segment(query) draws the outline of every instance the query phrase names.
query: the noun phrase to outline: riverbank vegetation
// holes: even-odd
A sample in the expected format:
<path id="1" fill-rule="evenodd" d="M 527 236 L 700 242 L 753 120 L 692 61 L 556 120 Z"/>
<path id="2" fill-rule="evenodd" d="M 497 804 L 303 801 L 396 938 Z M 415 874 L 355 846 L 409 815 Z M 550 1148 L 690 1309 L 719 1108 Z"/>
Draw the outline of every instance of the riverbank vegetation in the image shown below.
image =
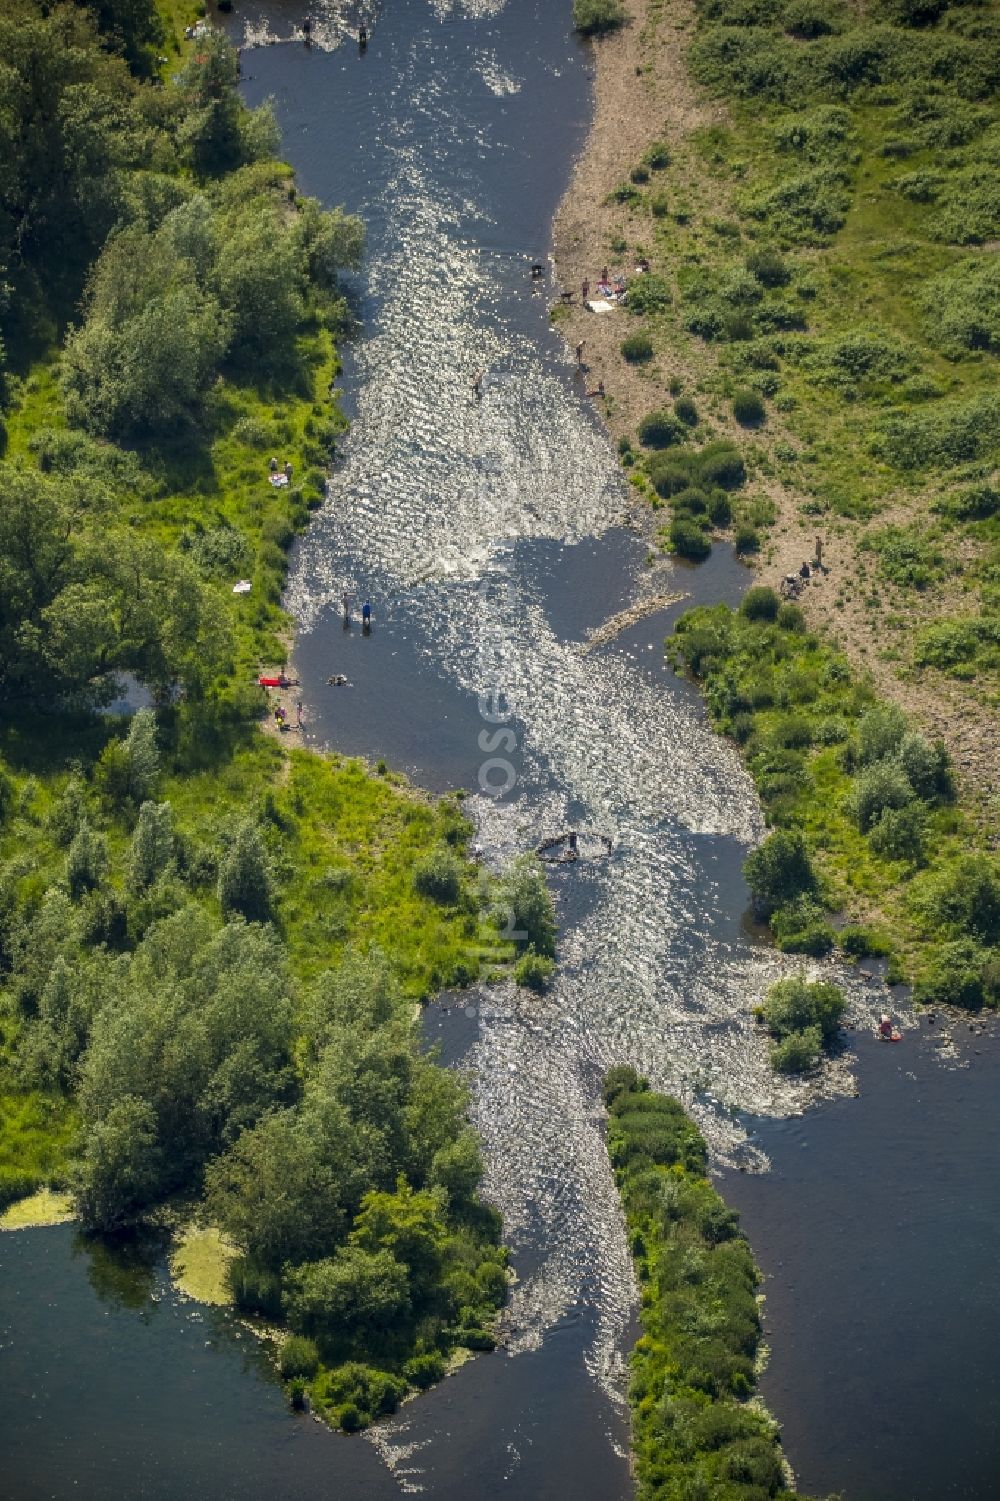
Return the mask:
<path id="1" fill-rule="evenodd" d="M 998 277 L 995 254 L 1000 11 L 996 3 L 811 7 L 796 0 L 635 0 L 632 27 L 596 52 L 611 115 L 631 111 L 648 122 L 645 143 L 629 132 L 631 155 L 604 184 L 589 264 L 615 261 L 630 280 L 631 325 L 608 346 L 601 327 L 587 344 L 608 393 L 606 416 L 632 455 L 635 487 L 657 507 L 665 497 L 653 480 L 661 456 L 637 442 L 644 417 L 690 399 L 699 421 L 671 440 L 682 462 L 691 463 L 703 445 L 731 440 L 746 464 L 746 484 L 712 515 L 705 506 L 661 529 L 661 545 L 690 559 L 707 556 L 713 535 L 731 535 L 769 583 L 800 567 L 821 535 L 829 573 L 811 578 L 801 600 L 810 625 L 826 628 L 852 664 L 951 748 L 964 800 L 987 840 L 997 813 L 994 771 L 1000 751 L 997 635 L 1000 429 L 996 396 Z M 645 151 L 654 142 L 666 144 L 669 161 L 650 172 Z M 635 364 L 617 352 L 634 343 L 651 352 Z"/>
<path id="2" fill-rule="evenodd" d="M 456 1346 L 484 1348 L 507 1285 L 496 1216 L 477 1199 L 480 1163 L 461 1082 L 418 1050 L 413 1004 L 440 986 L 471 981 L 492 934 L 499 959 L 516 951 L 497 937 L 490 889 L 464 856 L 469 829 L 457 800 L 425 801 L 391 774 L 290 746 L 293 734 L 262 734 L 261 667 L 285 662 L 289 623 L 279 604 L 289 546 L 323 496 L 326 465 L 341 422 L 332 393 L 338 337 L 350 321 L 339 279 L 361 256 L 361 225 L 304 197 L 278 160 L 273 115 L 240 104 L 235 51 L 211 28 L 181 43 L 177 9 L 140 4 L 44 7 L 27 0 L 1 17 L 7 163 L 0 189 L 0 260 L 4 274 L 0 519 L 0 1206 L 46 1183 L 69 1187 L 87 1230 L 116 1236 L 182 1198 L 237 1249 L 230 1276 L 238 1305 L 286 1323 L 315 1345 L 313 1404 L 347 1427 L 360 1426 L 439 1374 Z M 140 710 L 108 713 L 125 684 Z M 164 21 L 178 51 L 163 69 Z"/>
<path id="3" fill-rule="evenodd" d="M 750 591 L 737 612 L 722 606 L 698 608 L 682 617 L 670 642 L 677 663 L 703 684 L 713 723 L 737 742 L 756 783 L 772 832 L 747 861 L 746 873 L 757 915 L 769 922 L 780 947 L 819 956 L 839 945 L 850 956 L 891 953 L 889 979 L 913 979 L 917 1000 L 974 1006 L 1000 1005 L 1000 865 L 980 841 L 974 821 L 958 807 L 948 753 L 915 730 L 901 710 L 881 700 L 870 682 L 856 679 L 847 661 L 825 638 L 809 631 L 800 608 L 760 586 Z M 830 924 L 829 914 L 846 912 L 849 924 L 838 934 Z"/>
<path id="4" fill-rule="evenodd" d="M 737 1219 L 708 1180 L 706 1142 L 676 1100 L 652 1092 L 631 1068 L 610 1071 L 603 1086 L 608 1112 L 608 1149 L 619 1187 L 639 1283 L 641 1336 L 633 1352 L 630 1394 L 639 1501 L 677 1501 L 689 1497 L 717 1497 L 732 1501 L 794 1500 L 776 1424 L 754 1397 L 761 1329 L 758 1295 L 760 1275 Z"/>

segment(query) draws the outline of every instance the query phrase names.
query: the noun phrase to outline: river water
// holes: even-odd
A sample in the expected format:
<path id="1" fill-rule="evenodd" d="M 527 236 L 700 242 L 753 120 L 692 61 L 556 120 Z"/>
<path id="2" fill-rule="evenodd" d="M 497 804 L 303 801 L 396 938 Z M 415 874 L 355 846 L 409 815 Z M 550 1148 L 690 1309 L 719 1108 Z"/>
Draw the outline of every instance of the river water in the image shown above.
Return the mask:
<path id="1" fill-rule="evenodd" d="M 292 1416 L 227 1319 L 203 1320 L 150 1273 L 157 1298 L 122 1303 L 66 1228 L 0 1238 L 4 1280 L 20 1290 L 1 1337 L 13 1377 L 0 1384 L 0 1427 L 14 1461 L 0 1477 L 2 1495 L 105 1495 L 114 1475 L 134 1475 L 132 1495 L 375 1497 L 419 1490 L 439 1498 L 610 1501 L 630 1495 L 623 1380 L 636 1307 L 631 1266 L 601 1132 L 599 1077 L 610 1064 L 629 1061 L 686 1102 L 705 1131 L 766 1272 L 772 1361 L 764 1382 L 803 1488 L 845 1488 L 853 1501 L 989 1497 L 999 1445 L 987 1392 L 975 1383 L 1000 1335 L 991 1284 L 1000 1195 L 988 1128 L 995 1099 L 996 1050 L 977 1035 L 953 1056 L 913 1029 L 898 1048 L 866 1046 L 869 1019 L 885 1002 L 876 981 L 845 974 L 858 1043 L 811 1086 L 774 1079 L 749 1008 L 788 965 L 745 925 L 741 859 L 762 828 L 752 789 L 731 748 L 711 735 L 696 694 L 663 665 L 662 640 L 679 610 L 700 599 L 738 599 L 748 577 L 723 546 L 703 568 L 650 564 L 614 456 L 549 316 L 551 277 L 532 283 L 530 262 L 546 261 L 553 215 L 589 120 L 588 50 L 570 34 L 568 0 L 415 0 L 313 12 L 313 47 L 292 40 L 302 14 L 280 1 L 238 14 L 248 101 L 272 96 L 302 189 L 364 216 L 369 236 L 365 271 L 354 289 L 364 332 L 348 351 L 342 383 L 352 429 L 338 457 L 328 503 L 298 550 L 289 587 L 309 740 L 398 765 L 430 789 L 464 788 L 490 865 L 574 827 L 582 858 L 550 867 L 560 920 L 559 979 L 542 1000 L 499 985 L 428 1007 L 426 1035 L 469 1075 L 487 1160 L 486 1193 L 502 1209 L 518 1277 L 497 1355 L 479 1359 L 366 1438 L 346 1440 Z M 372 633 L 340 625 L 343 592 L 373 601 Z M 589 635 L 634 605 L 674 601 L 594 643 Z M 361 18 L 372 36 L 363 55 L 347 33 Z"/>

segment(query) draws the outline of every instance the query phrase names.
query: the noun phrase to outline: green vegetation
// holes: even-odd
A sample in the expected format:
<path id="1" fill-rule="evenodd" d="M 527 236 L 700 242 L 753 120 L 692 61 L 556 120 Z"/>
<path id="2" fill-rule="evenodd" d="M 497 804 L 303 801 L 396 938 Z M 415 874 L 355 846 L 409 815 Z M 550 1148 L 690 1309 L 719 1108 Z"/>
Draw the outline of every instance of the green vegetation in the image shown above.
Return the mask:
<path id="1" fill-rule="evenodd" d="M 804 1071 L 817 1063 L 824 1047 L 828 1047 L 836 1040 L 845 1008 L 845 1001 L 841 989 L 830 982 L 809 982 L 800 977 L 792 977 L 773 984 L 757 1014 L 776 1043 L 771 1052 L 772 1066 L 779 1072 L 791 1073 Z"/>
<path id="2" fill-rule="evenodd" d="M 612 1069 L 603 1088 L 609 1112 L 608 1149 L 621 1194 L 641 1292 L 641 1336 L 633 1353 L 630 1395 L 639 1501 L 715 1496 L 731 1501 L 791 1500 L 777 1426 L 753 1396 L 761 1328 L 757 1297 L 760 1277 L 738 1219 L 707 1180 L 707 1145 L 677 1101 L 655 1093 L 629 1068 Z"/>
<path id="3" fill-rule="evenodd" d="M 744 867 L 756 914 L 769 921 L 780 947 L 789 951 L 821 955 L 837 940 L 825 913 L 845 909 L 852 918 L 891 933 L 897 976 L 903 964 L 915 980 L 918 999 L 942 1001 L 955 993 L 972 1006 L 999 1005 L 1000 865 L 980 847 L 974 829 L 955 807 L 952 775 L 946 751 L 914 731 L 900 709 L 881 703 L 870 684 L 855 677 L 843 657 L 821 638 L 806 631 L 802 612 L 764 587 L 750 590 L 737 613 L 724 606 L 697 608 L 680 618 L 670 644 L 676 660 L 703 684 L 714 724 L 738 743 L 761 796 L 772 831 Z M 860 953 L 856 926 L 841 935 L 845 953 Z M 949 979 L 948 958 L 961 958 L 962 983 Z"/>
<path id="4" fill-rule="evenodd" d="M 371 776 L 358 761 L 314 756 L 259 728 L 268 703 L 256 680 L 263 666 L 285 662 L 289 622 L 279 606 L 288 548 L 322 498 L 331 446 L 342 423 L 330 396 L 346 314 L 337 276 L 360 256 L 361 226 L 299 194 L 288 168 L 273 159 L 274 119 L 239 103 L 234 52 L 217 32 L 181 46 L 181 10 L 142 3 L 44 8 L 28 0 L 0 20 L 7 110 L 0 221 L 5 447 L 0 489 L 0 1202 L 21 1198 L 43 1183 L 69 1187 L 85 1229 L 101 1235 L 156 1216 L 179 1195 L 238 1248 L 229 1275 L 238 1305 L 290 1326 L 281 1367 L 331 1420 L 356 1429 L 441 1373 L 455 1347 L 486 1348 L 507 1283 L 497 1217 L 476 1196 L 481 1167 L 461 1082 L 419 1051 L 413 1005 L 440 986 L 473 980 L 485 945 L 501 960 L 553 951 L 552 909 L 540 870 L 519 866 L 501 889 L 516 922 L 503 941 L 489 913 L 500 897 L 464 858 L 469 828 L 457 799 L 423 801 L 391 774 Z M 150 703 L 130 718 L 95 712 L 118 698 L 123 675 Z M 161 81 L 156 58 L 162 45 L 180 62 L 176 77 Z M 288 486 L 268 484 L 270 457 L 288 465 Z"/>
<path id="5" fill-rule="evenodd" d="M 765 488 L 778 503 L 753 517 L 756 492 L 723 524 L 688 516 L 662 531 L 665 544 L 691 557 L 706 553 L 691 532 L 729 526 L 740 554 L 768 553 L 767 530 L 779 513 L 836 541 L 838 600 L 854 665 L 876 655 L 907 684 L 910 699 L 933 707 L 941 695 L 990 717 L 990 742 L 1000 698 L 1000 515 L 994 476 L 1000 457 L 1000 407 L 995 392 L 1000 330 L 1000 275 L 991 249 L 1000 235 L 996 164 L 1000 125 L 1000 9 L 996 1 L 851 6 L 800 0 L 697 0 L 695 24 L 678 35 L 662 6 L 651 6 L 640 40 L 640 69 L 668 80 L 684 66 L 699 90 L 721 104 L 716 123 L 670 136 L 667 177 L 634 182 L 615 230 L 651 268 L 628 293 L 665 368 L 683 373 L 702 418 L 690 444 L 737 439 L 752 493 Z M 987 761 L 957 715 L 956 742 L 971 746 L 982 816 L 992 816 Z M 668 381 L 650 369 L 647 400 L 655 415 L 664 409 Z M 657 285 L 656 303 L 645 304 L 642 287 Z"/>
<path id="6" fill-rule="evenodd" d="M 573 26 L 584 35 L 600 35 L 616 30 L 628 20 L 627 13 L 619 0 L 573 0 Z"/>

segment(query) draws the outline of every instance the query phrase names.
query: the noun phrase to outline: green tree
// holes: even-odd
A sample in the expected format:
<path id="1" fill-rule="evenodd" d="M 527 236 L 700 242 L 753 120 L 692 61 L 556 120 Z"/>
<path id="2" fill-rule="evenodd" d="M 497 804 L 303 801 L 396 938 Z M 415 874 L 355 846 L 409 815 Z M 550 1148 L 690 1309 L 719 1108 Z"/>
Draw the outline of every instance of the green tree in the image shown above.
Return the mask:
<path id="1" fill-rule="evenodd" d="M 408 1270 L 387 1248 L 370 1252 L 355 1243 L 342 1248 L 335 1256 L 304 1265 L 292 1271 L 287 1280 L 286 1309 L 291 1326 L 307 1334 L 347 1337 L 360 1333 L 370 1336 L 388 1333 L 408 1313 L 410 1300 Z"/>
<path id="2" fill-rule="evenodd" d="M 125 1096 L 114 1104 L 88 1134 L 83 1153 L 74 1174 L 73 1190 L 80 1219 L 89 1228 L 105 1231 L 115 1230 L 135 1220 L 158 1190 L 162 1169 L 155 1111 L 150 1103 L 132 1096 Z"/>
<path id="3" fill-rule="evenodd" d="M 268 922 L 272 916 L 273 894 L 269 864 L 259 828 L 253 819 L 248 818 L 240 824 L 220 863 L 217 887 L 218 897 L 225 916 L 238 914 L 253 922 Z"/>
<path id="4" fill-rule="evenodd" d="M 556 932 L 554 909 L 541 863 L 535 856 L 525 855 L 517 858 L 494 886 L 491 916 L 504 935 L 517 939 L 522 938 L 539 953 L 547 957 L 554 957 Z"/>
<path id="5" fill-rule="evenodd" d="M 209 1165 L 206 1175 L 206 1200 L 210 1215 L 255 1262 L 273 1270 L 322 1257 L 343 1239 L 364 1187 L 363 1174 L 353 1152 L 353 1134 L 346 1112 L 328 1109 L 321 1124 L 297 1110 L 288 1109 L 269 1115 L 241 1134 L 231 1148 Z"/>
<path id="6" fill-rule="evenodd" d="M 173 814 L 170 802 L 158 804 L 146 800 L 141 805 L 129 852 L 126 876 L 127 887 L 134 893 L 145 892 L 166 870 L 174 855 Z"/>
<path id="7" fill-rule="evenodd" d="M 445 1236 L 441 1198 L 434 1192 L 414 1190 L 401 1178 L 394 1193 L 374 1191 L 365 1195 L 350 1238 L 351 1244 L 372 1255 L 386 1251 L 409 1270 L 411 1295 L 415 1308 L 431 1293 L 441 1266 Z"/>
<path id="8" fill-rule="evenodd" d="M 105 878 L 108 868 L 108 858 L 106 844 L 103 836 L 93 831 L 85 818 L 68 851 L 66 866 L 66 881 L 72 899 L 77 902 L 85 893 L 98 887 Z"/>
<path id="9" fill-rule="evenodd" d="M 754 910 L 762 918 L 769 918 L 777 909 L 800 895 L 816 893 L 818 882 L 810 860 L 803 836 L 799 831 L 779 829 L 769 835 L 758 848 L 750 853 L 744 865 L 744 874 L 750 890 Z"/>

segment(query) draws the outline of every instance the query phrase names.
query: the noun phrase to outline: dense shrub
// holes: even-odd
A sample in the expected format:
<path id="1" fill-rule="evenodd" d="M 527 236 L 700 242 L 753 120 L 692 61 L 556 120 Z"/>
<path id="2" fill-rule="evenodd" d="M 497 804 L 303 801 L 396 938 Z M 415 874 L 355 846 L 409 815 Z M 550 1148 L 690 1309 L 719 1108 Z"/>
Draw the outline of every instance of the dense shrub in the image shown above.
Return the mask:
<path id="1" fill-rule="evenodd" d="M 686 426 L 670 413 L 663 411 L 657 411 L 649 414 L 641 420 L 638 430 L 639 441 L 647 448 L 662 449 L 685 442 L 687 435 Z"/>
<path id="2" fill-rule="evenodd" d="M 787 285 L 791 274 L 785 261 L 777 250 L 764 248 L 753 252 L 747 257 L 746 264 L 747 270 L 763 285 L 770 288 Z"/>
<path id="3" fill-rule="evenodd" d="M 627 289 L 625 301 L 629 311 L 637 315 L 654 314 L 668 308 L 673 300 L 669 284 L 664 278 L 653 273 L 645 273 L 636 277 Z"/>
<path id="4" fill-rule="evenodd" d="M 827 1044 L 837 1037 L 846 1005 L 843 993 L 839 987 L 829 982 L 809 982 L 800 976 L 775 982 L 770 988 L 760 1013 L 771 1035 L 779 1041 L 794 1033 L 813 1027 L 817 1029 L 823 1042 Z"/>
<path id="5" fill-rule="evenodd" d="M 755 553 L 759 550 L 761 541 L 758 531 L 751 525 L 744 522 L 738 525 L 734 534 L 734 547 L 737 555 L 745 555 Z"/>
<path id="6" fill-rule="evenodd" d="M 950 351 L 1000 349 L 1000 267 L 994 255 L 983 259 L 965 260 L 926 282 L 920 290 L 919 299 L 928 336 L 937 344 Z"/>
<path id="7" fill-rule="evenodd" d="M 884 858 L 906 861 L 914 866 L 922 864 L 925 858 L 928 834 L 928 820 L 926 810 L 920 802 L 915 801 L 898 808 L 886 808 L 878 816 L 869 831 L 869 842 L 873 851 Z"/>
<path id="8" fill-rule="evenodd" d="M 741 603 L 739 613 L 749 621 L 770 622 L 776 620 L 781 606 L 780 598 L 774 590 L 766 586 L 754 586 L 747 593 Z"/>
<path id="9" fill-rule="evenodd" d="M 744 874 L 750 890 L 754 908 L 761 917 L 768 918 L 778 909 L 803 894 L 812 894 L 817 891 L 818 883 L 802 834 L 796 830 L 779 829 L 772 832 L 757 849 L 751 852 L 744 865 Z"/>
<path id="10" fill-rule="evenodd" d="M 669 530 L 669 540 L 671 548 L 677 555 L 691 561 L 703 561 L 711 553 L 711 541 L 704 531 L 694 522 L 678 515 L 671 523 Z"/>
<path id="11" fill-rule="evenodd" d="M 443 842 L 415 864 L 413 874 L 414 889 L 422 895 L 442 904 L 454 904 L 460 897 L 462 885 L 462 865 L 455 853 Z"/>
<path id="12" fill-rule="evenodd" d="M 868 832 L 886 810 L 899 810 L 914 800 L 915 792 L 901 766 L 893 762 L 879 762 L 862 770 L 855 779 L 849 801 L 852 812 L 862 832 Z"/>
<path id="13" fill-rule="evenodd" d="M 622 26 L 627 18 L 627 13 L 619 0 L 573 0 L 573 23 L 575 28 L 585 35 L 604 34 L 615 30 Z"/>
<path id="14" fill-rule="evenodd" d="M 803 895 L 780 907 L 772 914 L 770 922 L 778 947 L 785 952 L 821 956 L 830 952 L 835 945 L 836 936 L 820 904 L 809 895 Z"/>
<path id="15" fill-rule="evenodd" d="M 800 1030 L 790 1032 L 770 1050 L 770 1063 L 776 1072 L 787 1073 L 800 1073 L 816 1066 L 822 1055 L 823 1038 L 819 1026 L 810 1025 Z"/>
<path id="16" fill-rule="evenodd" d="M 682 396 L 675 401 L 674 406 L 675 415 L 687 426 L 692 427 L 698 425 L 699 417 L 696 405 L 690 397 Z"/>
<path id="17" fill-rule="evenodd" d="M 936 467 L 947 467 L 986 456 L 1000 446 L 1000 399 L 990 393 L 970 398 L 937 403 L 933 410 L 908 413 L 896 412 L 884 418 L 873 439 L 874 451 L 901 470 Z"/>
<path id="18" fill-rule="evenodd" d="M 629 336 L 622 342 L 621 353 L 626 360 L 631 363 L 643 363 L 651 359 L 654 353 L 652 341 L 646 333 L 637 333 Z"/>
<path id="19" fill-rule="evenodd" d="M 514 971 L 515 982 L 522 987 L 538 992 L 544 991 L 550 982 L 555 970 L 554 962 L 548 958 L 533 952 L 528 952 L 518 961 Z"/>
<path id="20" fill-rule="evenodd" d="M 283 1342 L 280 1348 L 278 1362 L 282 1377 L 287 1380 L 298 1377 L 307 1379 L 314 1376 L 319 1366 L 319 1352 L 314 1342 L 306 1337 L 291 1334 Z"/>
<path id="21" fill-rule="evenodd" d="M 742 389 L 735 394 L 733 401 L 733 411 L 737 421 L 744 427 L 756 427 L 762 425 L 766 417 L 766 409 L 762 400 L 758 393 L 750 389 Z"/>
<path id="22" fill-rule="evenodd" d="M 759 1277 L 737 1218 L 704 1177 L 707 1155 L 703 1139 L 676 1101 L 650 1092 L 631 1070 L 620 1067 L 605 1078 L 605 1096 L 609 1104 L 608 1149 L 615 1168 L 642 1293 L 640 1314 L 643 1336 L 635 1349 L 630 1390 L 639 1496 L 644 1501 L 660 1496 L 666 1471 L 676 1496 L 723 1494 L 734 1501 L 764 1501 L 785 1491 L 777 1431 L 764 1412 L 743 1400 L 753 1392 L 760 1319 L 756 1296 Z"/>

